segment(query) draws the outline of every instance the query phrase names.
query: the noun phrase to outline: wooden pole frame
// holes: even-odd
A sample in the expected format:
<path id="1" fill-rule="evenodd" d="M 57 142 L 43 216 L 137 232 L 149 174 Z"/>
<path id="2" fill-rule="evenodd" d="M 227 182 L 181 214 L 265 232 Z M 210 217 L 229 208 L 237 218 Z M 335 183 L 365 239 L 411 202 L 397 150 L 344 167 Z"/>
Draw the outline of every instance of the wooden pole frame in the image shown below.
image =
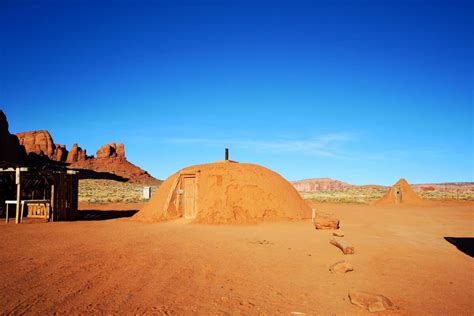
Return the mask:
<path id="1" fill-rule="evenodd" d="M 21 179 L 20 168 L 17 167 L 15 171 L 15 180 L 17 187 L 16 206 L 16 217 L 15 221 L 17 225 L 18 224 L 21 222 L 20 212 L 22 211 L 21 204 Z"/>
<path id="2" fill-rule="evenodd" d="M 51 222 L 54 222 L 55 208 L 56 208 L 55 203 L 55 186 L 53 183 L 51 186 L 51 204 L 50 202 L 51 207 L 51 211 L 49 217 Z"/>

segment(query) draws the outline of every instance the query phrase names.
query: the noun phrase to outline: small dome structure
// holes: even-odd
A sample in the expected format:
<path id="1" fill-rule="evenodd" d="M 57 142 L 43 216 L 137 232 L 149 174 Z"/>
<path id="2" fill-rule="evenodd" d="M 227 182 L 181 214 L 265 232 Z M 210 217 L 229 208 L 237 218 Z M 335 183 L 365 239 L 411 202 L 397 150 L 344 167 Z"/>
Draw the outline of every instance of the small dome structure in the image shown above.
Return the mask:
<path id="1" fill-rule="evenodd" d="M 135 219 L 150 222 L 156 222 L 183 217 L 190 219 L 196 223 L 222 224 L 227 223 L 254 223 L 282 219 L 291 220 L 309 218 L 311 213 L 310 208 L 290 183 L 278 174 L 259 165 L 235 162 L 226 160 L 213 163 L 191 166 L 177 172 L 164 181 L 148 203 L 134 216 Z"/>
<path id="2" fill-rule="evenodd" d="M 374 203 L 379 205 L 386 204 L 415 204 L 419 205 L 428 203 L 428 202 L 419 197 L 405 179 L 401 178 L 398 182 L 393 185 L 385 195 Z"/>

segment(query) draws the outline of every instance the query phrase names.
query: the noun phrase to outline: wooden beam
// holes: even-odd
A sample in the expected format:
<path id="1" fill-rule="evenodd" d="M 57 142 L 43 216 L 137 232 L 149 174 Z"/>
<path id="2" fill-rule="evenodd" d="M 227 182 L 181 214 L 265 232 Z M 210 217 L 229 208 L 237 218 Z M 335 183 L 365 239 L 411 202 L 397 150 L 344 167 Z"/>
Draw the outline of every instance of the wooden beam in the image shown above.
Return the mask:
<path id="1" fill-rule="evenodd" d="M 15 182 L 17 186 L 16 206 L 16 224 L 19 224 L 20 222 L 21 202 L 21 193 L 20 168 L 16 168 L 16 173 Z"/>
<path id="2" fill-rule="evenodd" d="M 343 240 L 337 240 L 333 238 L 333 239 L 330 240 L 330 243 L 335 246 L 342 250 L 343 253 L 346 254 L 354 254 L 354 247 L 350 244 L 347 242 Z"/>
<path id="3" fill-rule="evenodd" d="M 52 222 L 54 221 L 55 209 L 55 188 L 54 184 L 52 185 L 51 186 L 51 201 L 50 206 L 51 204 L 50 221 Z"/>
<path id="4" fill-rule="evenodd" d="M 173 183 L 171 189 L 168 193 L 167 199 L 166 199 L 164 208 L 164 212 L 165 218 L 167 215 L 170 202 L 171 204 L 172 197 L 178 185 L 180 180 L 181 174 L 178 173 L 178 174 Z"/>

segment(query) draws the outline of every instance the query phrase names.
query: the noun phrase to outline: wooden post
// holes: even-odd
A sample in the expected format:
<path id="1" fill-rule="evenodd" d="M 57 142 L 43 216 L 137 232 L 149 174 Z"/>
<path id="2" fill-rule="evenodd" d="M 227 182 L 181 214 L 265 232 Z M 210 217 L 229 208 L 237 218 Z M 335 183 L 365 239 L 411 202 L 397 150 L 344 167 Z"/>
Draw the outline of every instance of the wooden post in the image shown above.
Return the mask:
<path id="1" fill-rule="evenodd" d="M 24 200 L 21 204 L 23 205 L 21 205 L 20 218 L 20 223 L 22 222 L 23 218 L 25 203 L 25 202 Z"/>
<path id="2" fill-rule="evenodd" d="M 354 247 L 350 244 L 347 242 L 343 240 L 337 240 L 333 238 L 328 241 L 333 245 L 339 248 L 345 255 L 348 254 L 354 254 Z"/>
<path id="3" fill-rule="evenodd" d="M 229 149 L 227 148 L 225 148 L 225 160 L 228 161 L 229 159 Z"/>
<path id="4" fill-rule="evenodd" d="M 50 221 L 52 222 L 54 221 L 55 205 L 55 199 L 54 194 L 55 196 L 55 190 L 54 185 L 55 184 L 51 185 L 51 201 L 50 203 L 51 207 L 51 211 L 49 217 L 50 215 Z"/>
<path id="5" fill-rule="evenodd" d="M 17 167 L 16 170 L 16 175 L 15 179 L 17 187 L 16 206 L 16 224 L 19 224 L 20 222 L 21 202 L 21 193 L 20 174 L 20 168 Z"/>

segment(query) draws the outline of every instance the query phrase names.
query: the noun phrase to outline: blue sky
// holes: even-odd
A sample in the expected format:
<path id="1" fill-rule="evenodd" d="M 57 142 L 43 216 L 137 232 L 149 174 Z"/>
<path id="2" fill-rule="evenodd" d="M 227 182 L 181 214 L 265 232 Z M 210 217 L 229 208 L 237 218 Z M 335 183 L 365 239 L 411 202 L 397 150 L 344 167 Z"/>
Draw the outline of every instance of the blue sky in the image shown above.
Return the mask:
<path id="1" fill-rule="evenodd" d="M 457 181 L 474 181 L 473 134 L 474 64 L 473 60 L 474 6 L 472 1 L 285 1 L 20 1 L 0 0 L 0 106 L 9 119 L 11 132 L 48 129 L 56 143 L 71 145 L 77 142 L 91 154 L 107 142 L 124 142 L 128 159 L 161 179 L 184 166 L 223 159 L 224 147 L 230 147 L 231 159 L 268 166 L 290 180 L 315 177 L 329 177 L 357 184 L 392 184 L 402 176 L 414 183 Z"/>

